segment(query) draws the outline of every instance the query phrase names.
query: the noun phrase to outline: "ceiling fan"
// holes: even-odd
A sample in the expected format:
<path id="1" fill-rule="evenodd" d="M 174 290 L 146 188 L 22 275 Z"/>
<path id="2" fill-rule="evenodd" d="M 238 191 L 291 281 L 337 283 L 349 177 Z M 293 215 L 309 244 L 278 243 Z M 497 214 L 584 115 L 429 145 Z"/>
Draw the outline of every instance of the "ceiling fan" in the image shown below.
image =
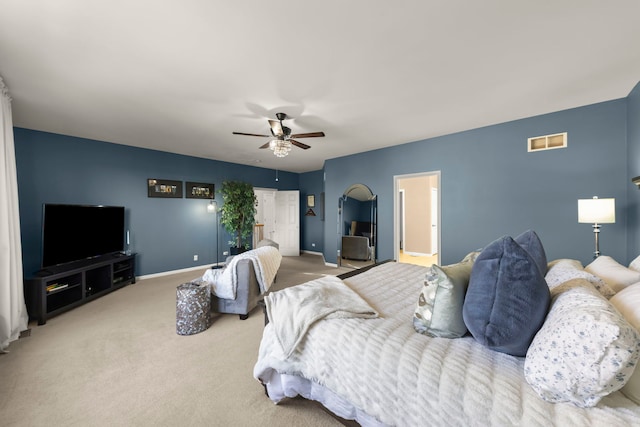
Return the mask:
<path id="1" fill-rule="evenodd" d="M 285 113 L 276 113 L 277 120 L 269 120 L 271 135 L 246 133 L 238 132 L 232 132 L 236 135 L 242 135 L 264 137 L 269 137 L 273 138 L 268 142 L 259 147 L 261 149 L 270 148 L 277 157 L 285 157 L 291 149 L 292 145 L 306 150 L 311 147 L 308 145 L 300 142 L 292 138 L 300 138 L 323 137 L 325 136 L 324 132 L 317 132 L 294 134 L 291 133 L 291 129 L 283 125 L 282 121 L 288 118 Z"/>

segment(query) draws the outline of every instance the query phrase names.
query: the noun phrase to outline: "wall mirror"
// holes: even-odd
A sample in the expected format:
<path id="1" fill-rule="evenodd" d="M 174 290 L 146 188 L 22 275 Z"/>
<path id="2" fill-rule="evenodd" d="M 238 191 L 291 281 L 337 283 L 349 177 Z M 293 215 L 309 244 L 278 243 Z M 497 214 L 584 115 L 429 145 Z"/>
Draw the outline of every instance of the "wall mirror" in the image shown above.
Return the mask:
<path id="1" fill-rule="evenodd" d="M 354 184 L 347 188 L 339 199 L 338 208 L 338 266 L 358 268 L 375 263 L 377 251 L 377 197 L 365 184 Z"/>

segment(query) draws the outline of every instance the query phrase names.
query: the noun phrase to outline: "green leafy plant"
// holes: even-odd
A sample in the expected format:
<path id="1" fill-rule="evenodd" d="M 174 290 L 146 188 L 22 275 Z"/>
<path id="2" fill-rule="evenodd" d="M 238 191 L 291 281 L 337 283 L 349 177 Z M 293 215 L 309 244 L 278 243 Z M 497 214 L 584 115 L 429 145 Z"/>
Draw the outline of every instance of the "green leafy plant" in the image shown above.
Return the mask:
<path id="1" fill-rule="evenodd" d="M 235 241 L 231 242 L 238 248 L 243 247 L 250 248 L 251 244 L 250 238 L 252 234 L 255 223 L 257 200 L 253 190 L 253 186 L 249 183 L 237 181 L 223 181 L 220 193 L 223 199 L 223 203 L 220 212 L 220 221 L 226 231 L 235 236 Z"/>

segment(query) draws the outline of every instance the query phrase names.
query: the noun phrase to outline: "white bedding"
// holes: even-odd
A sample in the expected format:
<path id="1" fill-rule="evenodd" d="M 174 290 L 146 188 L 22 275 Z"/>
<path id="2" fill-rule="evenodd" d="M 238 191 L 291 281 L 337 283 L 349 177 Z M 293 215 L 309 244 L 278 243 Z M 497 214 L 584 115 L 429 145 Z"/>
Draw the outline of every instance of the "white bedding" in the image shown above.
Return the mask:
<path id="1" fill-rule="evenodd" d="M 321 319 L 336 318 L 371 318 L 379 316 L 363 299 L 340 279 L 334 276 L 326 276 L 316 280 L 266 295 L 265 300 L 266 311 L 271 323 L 275 330 L 275 334 L 287 358 L 293 352 L 308 330 L 315 322 Z"/>
<path id="2" fill-rule="evenodd" d="M 381 317 L 374 319 L 329 319 L 316 322 L 301 341 L 296 351 L 287 359 L 276 339 L 272 325 L 265 327 L 258 360 L 254 368 L 254 376 L 266 384 L 270 397 L 276 401 L 299 394 L 319 401 L 342 417 L 357 420 L 361 425 L 429 426 L 509 426 L 513 425 L 532 426 L 625 426 L 640 425 L 640 407 L 618 391 L 604 398 L 595 408 L 583 409 L 564 403 L 553 404 L 543 401 L 526 382 L 523 373 L 524 359 L 489 350 L 468 337 L 455 339 L 433 338 L 416 333 L 411 322 L 413 312 L 427 269 L 419 266 L 395 263 L 387 263 L 345 280 Z"/>
<path id="3" fill-rule="evenodd" d="M 278 250 L 274 247 L 270 246 L 264 246 L 237 255 L 232 257 L 229 263 L 222 269 L 208 269 L 203 276 L 199 279 L 208 283 L 213 294 L 220 298 L 236 300 L 237 290 L 237 276 L 236 263 L 242 259 L 249 259 L 253 264 L 261 293 L 267 292 L 274 281 L 281 263 L 282 257 Z"/>

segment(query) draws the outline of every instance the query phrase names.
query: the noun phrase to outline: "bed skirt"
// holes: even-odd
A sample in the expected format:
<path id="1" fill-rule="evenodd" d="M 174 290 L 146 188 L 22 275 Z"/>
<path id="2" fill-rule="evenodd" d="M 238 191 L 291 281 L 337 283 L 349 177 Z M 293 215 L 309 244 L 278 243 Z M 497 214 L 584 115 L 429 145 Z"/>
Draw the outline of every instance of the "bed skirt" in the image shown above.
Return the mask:
<path id="1" fill-rule="evenodd" d="M 274 371 L 269 382 L 265 385 L 267 393 L 272 401 L 278 403 L 287 398 L 292 398 L 300 396 L 320 403 L 335 415 L 346 420 L 354 420 L 363 427 L 389 427 L 387 425 L 370 416 L 346 400 L 330 390 L 317 383 L 304 378 L 293 375 L 285 374 L 281 374 Z"/>

